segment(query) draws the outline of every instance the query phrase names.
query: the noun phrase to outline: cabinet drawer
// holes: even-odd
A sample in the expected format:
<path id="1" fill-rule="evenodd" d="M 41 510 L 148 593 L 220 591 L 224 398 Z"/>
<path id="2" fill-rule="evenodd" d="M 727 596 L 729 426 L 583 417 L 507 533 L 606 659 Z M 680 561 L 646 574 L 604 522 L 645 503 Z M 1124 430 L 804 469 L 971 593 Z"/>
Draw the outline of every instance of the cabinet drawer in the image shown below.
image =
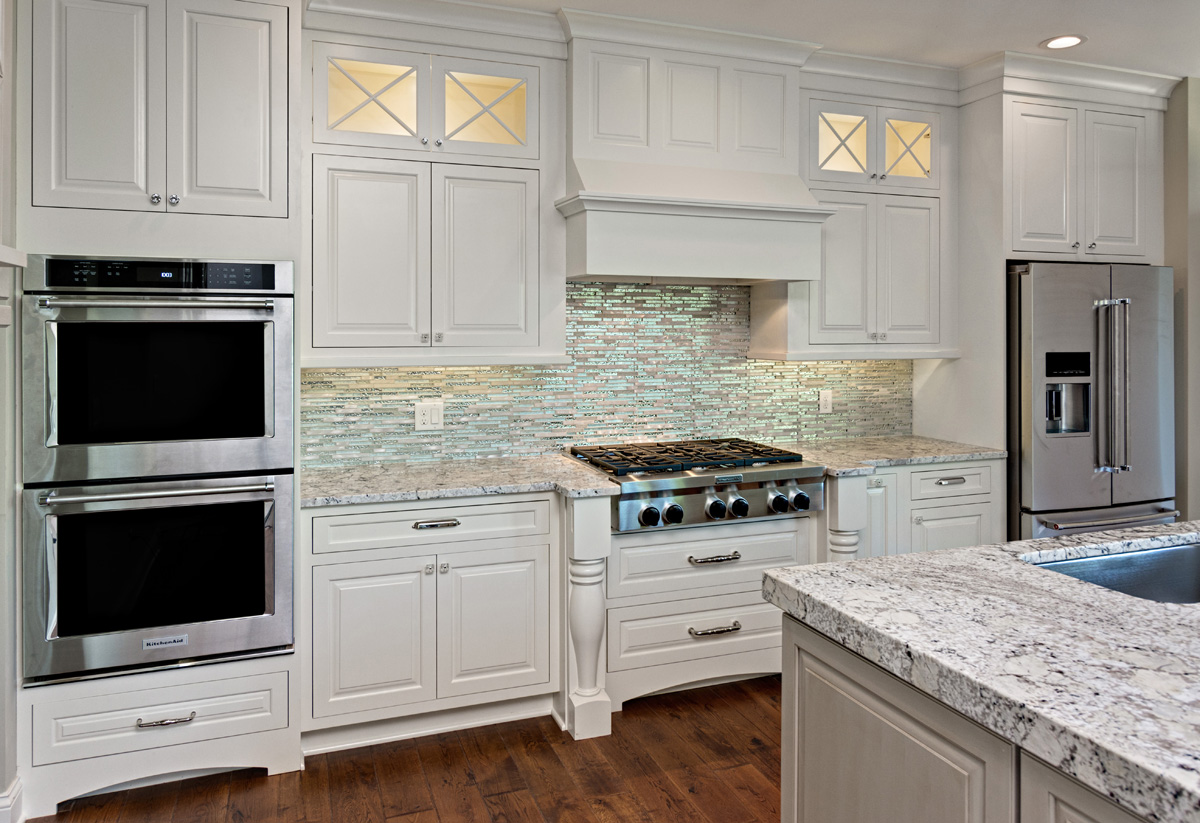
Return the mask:
<path id="1" fill-rule="evenodd" d="M 547 500 L 528 501 L 362 514 L 339 515 L 313 518 L 313 553 L 318 554 L 347 551 L 441 544 L 451 542 L 548 534 L 550 510 Z"/>
<path id="2" fill-rule="evenodd" d="M 288 675 L 283 672 L 90 697 L 33 706 L 33 762 L 35 766 L 214 739 L 284 728 L 288 723 Z M 185 722 L 143 727 L 138 726 L 170 720 L 190 719 Z"/>
<path id="3" fill-rule="evenodd" d="M 607 614 L 608 632 L 608 671 L 619 671 L 706 658 L 779 646 L 783 614 L 772 604 L 764 603 L 760 593 L 756 591 L 744 593 L 609 609 Z M 741 627 L 731 632 L 694 635 L 688 629 L 703 632 L 736 626 Z"/>
<path id="4" fill-rule="evenodd" d="M 987 494 L 991 494 L 991 467 L 986 465 L 944 468 L 935 470 L 912 472 L 910 495 L 912 500 L 932 499 Z"/>
<path id="5" fill-rule="evenodd" d="M 763 569 L 809 562 L 808 518 L 758 524 L 733 524 L 710 528 L 621 536 L 614 539 L 607 583 L 608 596 L 613 598 L 639 594 L 692 590 L 699 587 L 739 583 L 759 585 Z"/>

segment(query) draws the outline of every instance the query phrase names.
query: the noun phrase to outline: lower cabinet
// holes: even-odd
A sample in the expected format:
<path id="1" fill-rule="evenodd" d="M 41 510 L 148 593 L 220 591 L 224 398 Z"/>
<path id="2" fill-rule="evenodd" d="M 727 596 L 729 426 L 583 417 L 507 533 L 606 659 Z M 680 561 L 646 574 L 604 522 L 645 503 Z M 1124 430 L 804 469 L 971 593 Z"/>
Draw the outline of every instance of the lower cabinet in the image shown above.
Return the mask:
<path id="1" fill-rule="evenodd" d="M 311 578 L 312 655 L 312 717 L 359 722 L 548 692 L 556 689 L 552 668 L 552 590 L 556 590 L 550 522 L 544 500 L 447 507 L 412 507 L 314 518 Z M 463 529 L 462 539 L 453 540 L 454 529 Z"/>
<path id="2" fill-rule="evenodd" d="M 1145 823 L 1144 818 L 1132 815 L 1107 799 L 1023 751 L 1020 758 L 1021 781 L 1020 823 Z"/>

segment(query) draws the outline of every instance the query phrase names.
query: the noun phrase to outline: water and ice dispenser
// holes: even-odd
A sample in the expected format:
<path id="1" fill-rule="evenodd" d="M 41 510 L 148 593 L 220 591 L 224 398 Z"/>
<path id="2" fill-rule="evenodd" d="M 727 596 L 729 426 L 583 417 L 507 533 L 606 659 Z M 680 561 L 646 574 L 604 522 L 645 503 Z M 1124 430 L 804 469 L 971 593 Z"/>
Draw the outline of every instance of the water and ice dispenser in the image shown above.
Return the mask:
<path id="1" fill-rule="evenodd" d="M 1048 435 L 1086 434 L 1091 432 L 1091 359 L 1090 352 L 1046 352 L 1046 380 L 1057 378 L 1063 382 L 1047 382 L 1045 386 L 1045 430 Z"/>

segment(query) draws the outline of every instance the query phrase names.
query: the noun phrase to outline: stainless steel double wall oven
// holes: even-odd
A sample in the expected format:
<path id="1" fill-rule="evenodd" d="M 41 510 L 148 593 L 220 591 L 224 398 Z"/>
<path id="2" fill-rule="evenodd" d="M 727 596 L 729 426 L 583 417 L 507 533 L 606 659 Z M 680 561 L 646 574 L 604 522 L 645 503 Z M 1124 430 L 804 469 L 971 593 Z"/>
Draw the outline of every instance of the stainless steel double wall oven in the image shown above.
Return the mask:
<path id="1" fill-rule="evenodd" d="M 25 273 L 21 331 L 22 385 L 21 449 L 23 490 L 22 553 L 24 679 L 27 684 L 71 676 L 277 651 L 292 645 L 293 329 L 293 271 L 291 262 L 32 257 Z"/>

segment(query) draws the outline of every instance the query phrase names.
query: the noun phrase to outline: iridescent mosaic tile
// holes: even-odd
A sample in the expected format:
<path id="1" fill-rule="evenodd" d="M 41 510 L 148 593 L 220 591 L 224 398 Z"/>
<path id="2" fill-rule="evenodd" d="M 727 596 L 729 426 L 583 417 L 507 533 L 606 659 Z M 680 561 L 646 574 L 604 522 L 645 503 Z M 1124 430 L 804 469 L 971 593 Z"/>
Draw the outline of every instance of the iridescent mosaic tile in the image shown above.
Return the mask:
<path id="1" fill-rule="evenodd" d="M 749 342 L 749 286 L 681 286 L 572 283 L 567 285 L 567 344 L 574 363 L 566 366 L 532 366 L 310 369 L 302 372 L 300 413 L 302 466 L 352 466 L 382 462 L 551 454 L 571 445 L 732 436 L 767 442 L 843 436 L 911 434 L 912 409 L 912 361 L 837 361 L 790 363 L 746 359 Z M 445 429 L 431 432 L 415 432 L 413 406 L 417 400 L 441 398 L 445 405 Z M 834 390 L 834 413 L 817 415 L 817 391 Z"/>

